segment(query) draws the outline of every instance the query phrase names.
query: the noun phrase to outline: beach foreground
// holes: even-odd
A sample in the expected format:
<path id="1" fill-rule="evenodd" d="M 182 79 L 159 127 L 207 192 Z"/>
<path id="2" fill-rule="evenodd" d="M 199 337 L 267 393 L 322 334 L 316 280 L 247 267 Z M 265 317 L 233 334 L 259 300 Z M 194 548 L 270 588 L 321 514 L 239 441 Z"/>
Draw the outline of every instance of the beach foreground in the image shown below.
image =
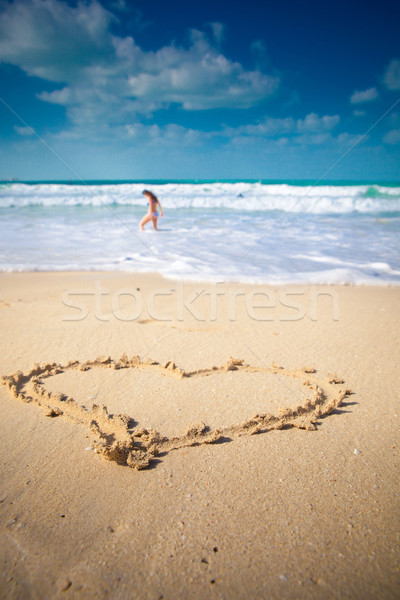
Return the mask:
<path id="1" fill-rule="evenodd" d="M 399 523 L 398 509 L 399 425 L 399 287 L 303 286 L 274 287 L 237 284 L 182 283 L 151 274 L 91 273 L 4 273 L 0 275 L 1 355 L 0 374 L 5 385 L 0 386 L 2 417 L 0 491 L 0 589 L 2 598 L 144 598 L 396 598 L 399 587 Z"/>

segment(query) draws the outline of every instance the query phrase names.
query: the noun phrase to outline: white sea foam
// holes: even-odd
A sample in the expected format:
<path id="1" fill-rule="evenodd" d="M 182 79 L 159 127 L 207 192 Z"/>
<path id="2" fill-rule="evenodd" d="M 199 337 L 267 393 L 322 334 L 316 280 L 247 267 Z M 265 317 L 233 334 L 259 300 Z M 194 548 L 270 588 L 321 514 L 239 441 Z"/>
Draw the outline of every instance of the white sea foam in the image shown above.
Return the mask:
<path id="1" fill-rule="evenodd" d="M 164 184 L 151 186 L 153 191 L 168 204 L 169 208 L 225 208 L 238 211 L 252 211 L 256 210 L 271 211 L 277 210 L 320 214 L 327 213 L 370 212 L 393 212 L 400 211 L 400 187 L 385 187 L 377 185 L 355 185 L 339 186 L 335 185 L 299 186 L 286 184 L 236 183 L 215 183 L 196 184 Z M 14 183 L 0 185 L 0 207 L 55 206 L 99 206 L 108 205 L 143 206 L 142 192 L 144 185 L 135 183 L 99 185 L 49 184 L 32 184 Z"/>
<path id="2" fill-rule="evenodd" d="M 138 232 L 138 224 L 146 209 L 142 184 L 115 184 L 111 185 L 15 184 L 0 186 L 0 270 L 118 270 L 162 273 L 165 277 L 197 280 L 284 283 L 347 283 L 400 284 L 400 188 L 386 186 L 293 186 L 285 184 L 238 183 L 169 184 L 148 186 L 160 197 L 167 216 L 159 221 L 160 233 L 153 232 L 149 225 L 145 232 Z"/>

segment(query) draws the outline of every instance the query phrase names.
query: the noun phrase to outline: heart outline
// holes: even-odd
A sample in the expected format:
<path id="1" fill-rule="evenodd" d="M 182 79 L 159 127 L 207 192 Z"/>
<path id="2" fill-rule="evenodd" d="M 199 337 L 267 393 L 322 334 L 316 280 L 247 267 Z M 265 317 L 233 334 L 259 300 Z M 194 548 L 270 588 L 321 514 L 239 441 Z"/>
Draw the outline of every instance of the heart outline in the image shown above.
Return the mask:
<path id="1" fill-rule="evenodd" d="M 222 442 L 234 437 L 264 433 L 268 431 L 292 427 L 309 430 L 315 430 L 317 420 L 330 414 L 343 403 L 344 398 L 352 393 L 351 390 L 335 386 L 345 383 L 335 376 L 328 377 L 324 383 L 325 389 L 321 387 L 321 379 L 315 375 L 317 371 L 312 368 L 286 369 L 273 363 L 270 367 L 258 367 L 247 364 L 241 359 L 229 358 L 223 366 L 191 371 L 186 371 L 178 367 L 171 361 L 161 364 L 150 359 L 142 360 L 136 355 L 129 358 L 124 353 L 117 361 L 109 357 L 98 357 L 93 361 L 70 361 L 65 365 L 54 363 L 35 364 L 33 368 L 25 374 L 20 371 L 8 376 L 2 376 L 1 381 L 15 397 L 25 402 L 32 402 L 46 410 L 46 416 L 54 417 L 62 415 L 82 425 L 86 425 L 94 436 L 92 447 L 107 459 L 139 470 L 149 467 L 156 457 L 184 447 Z M 43 380 L 71 369 L 86 371 L 93 368 L 125 369 L 130 368 L 150 371 L 178 379 L 202 377 L 212 374 L 221 374 L 229 371 L 278 374 L 303 380 L 303 384 L 313 391 L 313 400 L 308 398 L 294 408 L 280 408 L 278 416 L 267 413 L 258 414 L 240 424 L 211 429 L 202 422 L 189 427 L 183 435 L 169 438 L 156 430 L 132 426 L 134 419 L 126 414 L 109 414 L 106 405 L 93 404 L 90 410 L 64 394 L 47 391 Z M 333 386 L 328 393 L 325 386 Z"/>

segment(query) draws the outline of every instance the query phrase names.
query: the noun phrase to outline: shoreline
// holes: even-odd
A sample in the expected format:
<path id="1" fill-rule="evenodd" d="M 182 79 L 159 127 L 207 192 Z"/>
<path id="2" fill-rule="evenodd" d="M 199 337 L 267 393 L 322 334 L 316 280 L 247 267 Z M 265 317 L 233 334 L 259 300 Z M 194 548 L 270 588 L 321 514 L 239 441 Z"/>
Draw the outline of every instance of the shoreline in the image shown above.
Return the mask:
<path id="1" fill-rule="evenodd" d="M 64 274 L 69 276 L 94 275 L 98 274 L 106 276 L 115 274 L 117 276 L 125 277 L 133 276 L 155 278 L 159 277 L 166 282 L 177 281 L 181 281 L 186 284 L 191 285 L 201 284 L 206 285 L 213 285 L 217 284 L 226 285 L 241 285 L 258 287 L 263 286 L 271 288 L 276 287 L 336 287 L 340 288 L 344 287 L 365 288 L 396 288 L 400 287 L 400 282 L 390 281 L 375 282 L 369 281 L 359 283 L 349 282 L 334 282 L 330 283 L 305 281 L 301 282 L 287 282 L 281 281 L 277 282 L 265 281 L 248 281 L 240 279 L 223 279 L 216 277 L 213 279 L 193 279 L 182 276 L 169 276 L 157 271 L 135 271 L 104 269 L 106 270 L 87 269 L 89 270 L 79 269 L 74 270 L 68 269 L 64 270 L 60 269 L 54 270 L 0 270 L 0 278 L 9 275 L 29 275 L 34 274 L 51 276 L 52 274 L 59 275 Z"/>
<path id="2" fill-rule="evenodd" d="M 262 185 L 239 182 L 235 184 L 171 184 L 153 187 L 166 210 L 165 219 L 160 219 L 158 235 L 152 231 L 138 232 L 138 225 L 146 210 L 142 184 L 78 186 L 49 185 L 12 187 L 2 191 L 1 200 L 3 218 L 2 269 L 27 271 L 31 269 L 73 271 L 94 270 L 98 272 L 117 269 L 121 272 L 158 272 L 169 277 L 203 282 L 224 280 L 250 284 L 283 285 L 325 284 L 330 285 L 400 285 L 400 258 L 396 235 L 400 211 L 400 187 L 363 186 L 303 187 L 284 185 Z"/>
<path id="3" fill-rule="evenodd" d="M 0 441 L 0 529 L 4 542 L 1 546 L 0 588 L 10 600 L 27 597 L 119 599 L 232 598 L 252 597 L 289 598 L 396 598 L 399 582 L 397 474 L 400 463 L 398 437 L 399 418 L 397 372 L 400 359 L 399 286 L 273 286 L 230 283 L 177 282 L 156 274 L 92 272 L 0 272 L 1 377 L 2 435 Z"/>

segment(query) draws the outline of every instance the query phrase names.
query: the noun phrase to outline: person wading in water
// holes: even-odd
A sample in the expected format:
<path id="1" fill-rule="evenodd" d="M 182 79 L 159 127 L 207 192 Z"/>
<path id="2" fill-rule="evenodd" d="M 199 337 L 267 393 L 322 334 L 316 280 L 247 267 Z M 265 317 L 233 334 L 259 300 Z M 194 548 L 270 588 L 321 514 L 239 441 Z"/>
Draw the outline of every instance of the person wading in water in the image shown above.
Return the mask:
<path id="1" fill-rule="evenodd" d="M 164 216 L 163 209 L 160 202 L 156 196 L 152 192 L 148 190 L 143 190 L 143 195 L 147 197 L 148 201 L 148 211 L 146 215 L 142 219 L 140 223 L 140 230 L 144 231 L 144 226 L 151 221 L 155 230 L 157 230 L 157 222 L 159 215 Z M 158 206 L 160 211 L 158 213 Z"/>

